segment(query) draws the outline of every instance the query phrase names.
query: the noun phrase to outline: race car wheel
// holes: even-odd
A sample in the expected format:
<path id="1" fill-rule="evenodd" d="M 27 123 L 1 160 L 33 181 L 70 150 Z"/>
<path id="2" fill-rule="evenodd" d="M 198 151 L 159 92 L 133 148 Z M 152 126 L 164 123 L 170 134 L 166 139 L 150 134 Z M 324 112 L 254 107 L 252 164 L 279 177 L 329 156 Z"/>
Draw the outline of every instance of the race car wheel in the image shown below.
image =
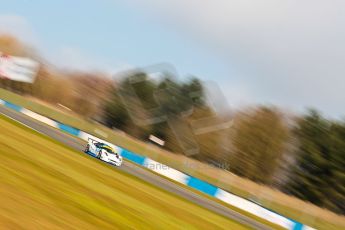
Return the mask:
<path id="1" fill-rule="evenodd" d="M 101 149 L 98 153 L 97 158 L 101 159 L 101 153 L 102 155 Z"/>

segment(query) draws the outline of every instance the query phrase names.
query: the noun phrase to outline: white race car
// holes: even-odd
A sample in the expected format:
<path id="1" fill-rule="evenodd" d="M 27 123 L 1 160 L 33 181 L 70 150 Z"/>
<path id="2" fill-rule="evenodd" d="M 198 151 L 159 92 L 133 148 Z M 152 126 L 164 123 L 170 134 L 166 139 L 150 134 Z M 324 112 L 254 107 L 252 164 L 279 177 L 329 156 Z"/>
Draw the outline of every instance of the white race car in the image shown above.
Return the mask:
<path id="1" fill-rule="evenodd" d="M 117 166 L 121 166 L 123 161 L 122 156 L 118 153 L 111 147 L 108 145 L 89 138 L 88 141 L 88 143 L 84 151 L 89 154 L 91 154 L 100 159 L 101 160 L 114 165 Z"/>

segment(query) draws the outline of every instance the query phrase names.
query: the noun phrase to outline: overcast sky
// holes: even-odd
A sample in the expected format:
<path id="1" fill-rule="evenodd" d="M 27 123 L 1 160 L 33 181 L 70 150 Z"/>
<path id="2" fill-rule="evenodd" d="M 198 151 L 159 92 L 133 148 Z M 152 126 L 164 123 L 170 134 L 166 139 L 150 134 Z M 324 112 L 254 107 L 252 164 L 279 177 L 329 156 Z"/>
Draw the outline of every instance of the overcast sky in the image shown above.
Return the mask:
<path id="1" fill-rule="evenodd" d="M 270 103 L 299 112 L 306 107 L 316 107 L 329 116 L 338 117 L 345 115 L 345 0 L 240 0 L 166 0 L 162 1 L 146 0 L 113 1 L 109 0 L 70 1 L 66 0 L 56 2 L 33 0 L 34 1 L 19 0 L 2 3 L 0 14 L 0 31 L 13 33 L 36 47 L 51 61 L 59 65 L 81 69 L 97 68 L 114 72 L 133 66 L 143 66 L 161 62 L 168 62 L 174 65 L 181 75 L 194 74 L 205 80 L 213 80 L 217 82 L 228 99 L 230 105 L 239 106 L 252 103 Z"/>

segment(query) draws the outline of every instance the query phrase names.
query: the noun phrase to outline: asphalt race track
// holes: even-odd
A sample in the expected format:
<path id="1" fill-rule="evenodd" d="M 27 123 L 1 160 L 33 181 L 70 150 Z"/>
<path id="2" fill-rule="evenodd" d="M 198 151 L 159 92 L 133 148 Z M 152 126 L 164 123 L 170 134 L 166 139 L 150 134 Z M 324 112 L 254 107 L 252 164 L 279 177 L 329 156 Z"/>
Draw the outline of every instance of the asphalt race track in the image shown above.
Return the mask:
<path id="1" fill-rule="evenodd" d="M 241 214 L 223 205 L 204 196 L 198 194 L 182 186 L 172 182 L 166 179 L 125 160 L 122 166 L 118 168 L 114 166 L 114 170 L 121 170 L 127 173 L 135 176 L 145 181 L 193 202 L 205 208 L 239 222 L 255 229 L 273 229 L 263 224 Z M 0 106 L 0 114 L 6 115 L 6 116 L 18 121 L 23 124 L 62 143 L 79 151 L 83 154 L 83 150 L 85 147 L 86 142 L 39 122 L 15 111 L 7 109 L 3 106 Z"/>

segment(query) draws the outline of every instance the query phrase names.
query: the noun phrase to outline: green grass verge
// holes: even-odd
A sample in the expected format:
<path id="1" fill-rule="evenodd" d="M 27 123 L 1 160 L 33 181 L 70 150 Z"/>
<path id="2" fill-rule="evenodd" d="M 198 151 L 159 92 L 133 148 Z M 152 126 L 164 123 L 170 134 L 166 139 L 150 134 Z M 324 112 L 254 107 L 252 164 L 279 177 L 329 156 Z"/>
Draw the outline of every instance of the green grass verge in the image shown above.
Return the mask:
<path id="1" fill-rule="evenodd" d="M 0 195 L 0 229 L 114 229 L 120 228 L 125 229 L 133 228 L 138 229 L 177 229 L 181 228 L 188 229 L 248 229 L 247 227 L 209 211 L 186 200 L 175 196 L 125 173 L 119 171 L 108 165 L 65 147 L 39 135 L 30 130 L 17 126 L 0 115 L 0 182 L 1 186 Z"/>

